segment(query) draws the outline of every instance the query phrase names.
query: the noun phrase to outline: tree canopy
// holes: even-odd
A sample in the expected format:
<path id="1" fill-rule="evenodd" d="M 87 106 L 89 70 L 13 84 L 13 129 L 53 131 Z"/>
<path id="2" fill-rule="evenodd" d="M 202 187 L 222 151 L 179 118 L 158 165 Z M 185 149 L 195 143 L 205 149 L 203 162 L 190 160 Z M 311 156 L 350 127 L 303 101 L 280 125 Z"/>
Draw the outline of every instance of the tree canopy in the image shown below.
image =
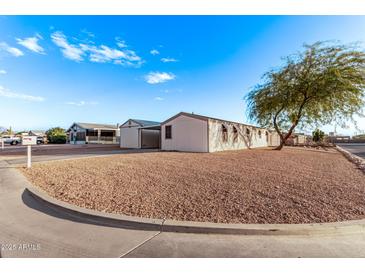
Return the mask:
<path id="1" fill-rule="evenodd" d="M 64 129 L 59 127 L 49 129 L 46 133 L 47 137 L 49 143 L 55 143 L 59 144 L 62 143 L 66 143 L 66 134 Z"/>
<path id="2" fill-rule="evenodd" d="M 257 122 L 262 126 L 274 127 L 280 137 L 281 142 L 277 149 L 281 149 L 296 127 L 318 126 L 335 122 L 343 124 L 350 120 L 354 121 L 354 114 L 362 115 L 364 103 L 365 71 L 365 53 L 354 46 L 336 44 L 325 42 L 318 42 L 311 45 L 304 45 L 304 50 L 286 58 L 283 66 L 269 71 L 262 77 L 262 83 L 254 87 L 247 96 L 249 118 Z"/>

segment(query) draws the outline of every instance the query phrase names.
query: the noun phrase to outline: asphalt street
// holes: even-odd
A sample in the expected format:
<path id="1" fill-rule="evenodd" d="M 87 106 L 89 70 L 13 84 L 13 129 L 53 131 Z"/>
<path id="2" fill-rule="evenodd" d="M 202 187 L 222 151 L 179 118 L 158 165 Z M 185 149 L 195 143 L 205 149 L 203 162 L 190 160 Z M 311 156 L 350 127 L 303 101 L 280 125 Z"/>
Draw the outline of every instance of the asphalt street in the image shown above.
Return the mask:
<path id="1" fill-rule="evenodd" d="M 340 143 L 342 144 L 337 144 L 337 145 L 350 152 L 364 159 L 365 159 L 365 143 L 348 143 L 344 144 Z"/>

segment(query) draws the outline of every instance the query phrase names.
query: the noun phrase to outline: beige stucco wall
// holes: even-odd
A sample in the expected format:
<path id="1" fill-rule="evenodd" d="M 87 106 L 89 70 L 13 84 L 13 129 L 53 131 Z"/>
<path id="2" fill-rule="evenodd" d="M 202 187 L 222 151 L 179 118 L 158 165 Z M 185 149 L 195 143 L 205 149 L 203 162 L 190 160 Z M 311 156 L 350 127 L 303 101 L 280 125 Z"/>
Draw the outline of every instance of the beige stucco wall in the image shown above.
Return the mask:
<path id="1" fill-rule="evenodd" d="M 276 131 L 272 131 L 270 134 L 269 142 L 269 146 L 279 146 L 280 144 L 280 139 L 279 135 Z"/>
<path id="2" fill-rule="evenodd" d="M 301 144 L 302 145 L 306 143 L 306 139 L 307 139 L 305 135 L 298 135 L 297 142 L 297 144 Z"/>
<path id="3" fill-rule="evenodd" d="M 222 121 L 217 120 L 209 119 L 209 152 L 212 152 L 228 150 L 236 150 L 250 148 L 260 147 L 264 147 L 268 146 L 267 138 L 265 134 L 266 130 L 240 124 Z M 223 135 L 222 124 L 227 128 L 227 140 L 223 142 Z M 234 142 L 234 137 L 233 126 L 235 126 L 238 132 L 238 138 Z M 250 129 L 250 133 L 248 136 L 246 133 L 246 128 Z M 261 139 L 259 133 L 259 129 L 261 132 Z"/>
<path id="4" fill-rule="evenodd" d="M 140 146 L 140 138 L 138 132 L 140 127 L 141 126 L 133 122 L 129 125 L 130 124 L 122 125 L 120 128 L 120 147 L 123 148 L 139 148 Z"/>
<path id="5" fill-rule="evenodd" d="M 161 128 L 161 150 L 174 150 L 178 151 L 199 152 L 208 152 L 207 121 L 202 120 L 193 118 L 187 116 L 181 115 L 170 121 L 166 124 L 163 124 Z M 172 125 L 172 139 L 165 139 L 165 126 Z"/>

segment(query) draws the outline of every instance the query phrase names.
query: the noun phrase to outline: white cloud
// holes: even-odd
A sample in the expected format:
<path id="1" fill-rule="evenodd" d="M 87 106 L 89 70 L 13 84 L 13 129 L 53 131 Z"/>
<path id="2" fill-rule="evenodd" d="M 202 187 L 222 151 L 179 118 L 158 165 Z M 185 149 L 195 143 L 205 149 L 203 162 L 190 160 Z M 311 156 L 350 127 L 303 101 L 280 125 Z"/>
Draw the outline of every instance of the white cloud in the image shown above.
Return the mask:
<path id="1" fill-rule="evenodd" d="M 89 101 L 80 101 L 76 102 L 72 101 L 70 102 L 66 102 L 66 104 L 70 105 L 79 106 L 92 105 L 96 105 L 99 103 L 94 101 L 87 102 Z"/>
<path id="2" fill-rule="evenodd" d="M 0 49 L 1 49 L 5 51 L 6 51 L 12 55 L 16 57 L 22 56 L 25 54 L 22 51 L 17 48 L 9 46 L 6 42 L 0 42 Z"/>
<path id="3" fill-rule="evenodd" d="M 13 92 L 9 90 L 4 88 L 5 87 L 0 86 L 0 96 L 5 97 L 17 99 L 29 101 L 40 102 L 44 101 L 45 99 L 44 97 L 36 96 L 35 96 L 24 94 Z"/>
<path id="4" fill-rule="evenodd" d="M 121 38 L 117 37 L 114 39 L 118 42 L 116 43 L 118 47 L 123 48 L 124 48 L 128 47 L 125 41 L 120 39 Z"/>
<path id="5" fill-rule="evenodd" d="M 67 37 L 61 32 L 53 32 L 51 36 L 53 42 L 59 47 L 60 47 L 63 54 L 66 58 L 79 62 L 83 60 L 83 58 L 84 52 L 79 46 L 71 44 L 67 41 Z"/>
<path id="6" fill-rule="evenodd" d="M 91 40 L 86 43 L 72 44 L 67 41 L 67 37 L 61 32 L 54 32 L 51 36 L 54 43 L 61 48 L 64 55 L 67 58 L 78 62 L 83 60 L 85 55 L 90 62 L 101 63 L 107 63 L 107 62 L 119 65 L 128 66 L 132 66 L 139 67 L 143 62 L 142 58 L 136 54 L 133 50 L 125 49 L 126 45 L 124 41 L 118 40 L 117 45 L 123 49 L 108 47 L 110 46 L 102 45 L 96 46 Z"/>
<path id="7" fill-rule="evenodd" d="M 150 84 L 154 84 L 163 83 L 167 81 L 175 79 L 176 76 L 172 73 L 162 72 L 149 72 L 145 77 L 146 82 Z"/>
<path id="8" fill-rule="evenodd" d="M 35 36 L 22 39 L 16 38 L 18 44 L 23 46 L 32 51 L 41 54 L 45 54 L 45 52 L 43 48 L 38 44 L 38 42 L 40 39 L 44 39 L 39 35 L 38 34 Z"/>
<path id="9" fill-rule="evenodd" d="M 178 62 L 178 60 L 174 58 L 168 58 L 170 57 L 166 58 L 161 58 L 161 62 L 165 63 L 174 62 Z"/>
<path id="10" fill-rule="evenodd" d="M 91 32 L 86 29 L 84 29 L 80 31 L 85 34 L 89 37 L 91 38 L 95 38 L 95 34 Z"/>
<path id="11" fill-rule="evenodd" d="M 0 69 L 0 74 L 5 75 L 3 74 L 7 74 L 7 71 L 2 69 L 1 71 Z"/>
<path id="12" fill-rule="evenodd" d="M 165 99 L 161 97 L 155 97 L 154 100 L 158 101 L 162 101 Z"/>
<path id="13" fill-rule="evenodd" d="M 150 51 L 150 54 L 155 55 L 161 54 L 160 53 L 158 50 L 154 49 Z"/>
<path id="14" fill-rule="evenodd" d="M 143 62 L 141 58 L 134 51 L 130 50 L 122 50 L 109 47 L 104 45 L 98 46 L 93 46 L 82 44 L 80 46 L 84 51 L 89 53 L 89 61 L 99 63 L 112 62 L 115 64 L 133 66 L 140 66 Z"/>

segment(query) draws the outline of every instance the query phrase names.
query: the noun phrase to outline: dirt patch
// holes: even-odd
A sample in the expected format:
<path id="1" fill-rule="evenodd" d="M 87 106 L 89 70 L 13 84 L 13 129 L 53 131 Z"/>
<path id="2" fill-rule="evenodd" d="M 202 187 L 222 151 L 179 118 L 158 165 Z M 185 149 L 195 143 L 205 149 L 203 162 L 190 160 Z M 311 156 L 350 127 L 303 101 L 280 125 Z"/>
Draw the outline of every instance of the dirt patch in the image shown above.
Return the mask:
<path id="1" fill-rule="evenodd" d="M 286 148 L 281 151 L 275 151 L 268 149 L 256 149 L 230 152 L 210 153 L 190 153 L 164 152 L 118 155 L 106 157 L 61 161 L 35 164 L 31 170 L 21 169 L 29 180 L 55 198 L 80 206 L 101 211 L 119 213 L 135 216 L 181 220 L 218 222 L 225 223 L 299 223 L 340 221 L 365 218 L 365 175 L 333 148 L 327 151 L 312 149 Z"/>

